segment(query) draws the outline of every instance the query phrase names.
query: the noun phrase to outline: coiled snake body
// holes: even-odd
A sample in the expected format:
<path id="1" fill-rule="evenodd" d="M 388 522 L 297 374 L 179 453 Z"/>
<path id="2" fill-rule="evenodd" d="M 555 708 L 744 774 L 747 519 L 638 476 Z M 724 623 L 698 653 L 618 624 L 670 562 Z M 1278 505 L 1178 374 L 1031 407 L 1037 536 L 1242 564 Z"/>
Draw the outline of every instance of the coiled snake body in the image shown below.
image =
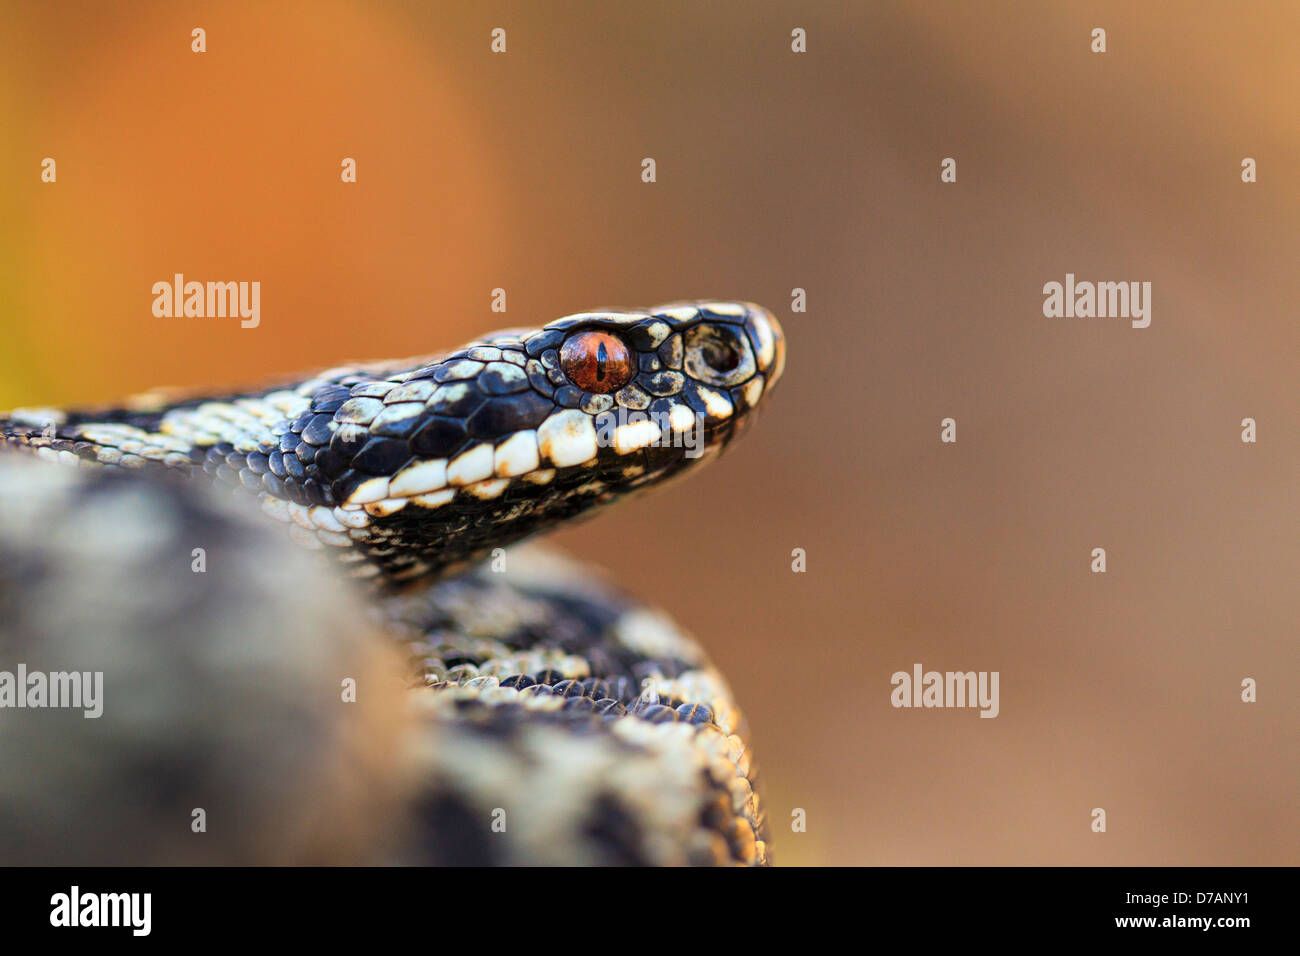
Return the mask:
<path id="1" fill-rule="evenodd" d="M 49 766 L 51 752 L 126 750 L 145 763 L 138 780 L 120 760 L 99 770 L 118 817 L 99 823 L 157 830 L 156 814 L 137 821 L 123 795 L 165 780 L 179 804 L 228 801 L 243 817 L 247 839 L 220 862 L 260 862 L 340 857 L 315 852 L 322 832 L 338 835 L 346 810 L 374 799 L 365 813 L 385 820 L 366 825 L 345 860 L 413 863 L 766 863 L 768 838 L 745 727 L 726 685 L 697 646 L 665 617 L 595 581 L 589 570 L 514 542 L 683 473 L 733 440 L 781 375 L 785 343 L 776 320 L 760 306 L 705 301 L 568 316 L 531 331 L 498 333 L 445 355 L 332 369 L 283 386 L 201 399 L 151 395 L 96 413 L 35 409 L 0 414 L 0 446 L 81 470 L 21 467 L 0 455 L 1 669 L 17 656 L 103 660 L 106 717 L 119 696 L 156 711 L 118 728 L 114 744 L 72 724 L 13 724 L 17 754 L 30 753 L 50 779 L 65 771 Z M 414 729 L 386 750 L 373 727 L 315 699 L 295 710 L 260 686 L 275 674 L 284 698 L 306 655 L 326 686 L 338 688 L 339 667 L 364 672 L 373 630 L 397 635 L 415 692 Z M 229 503 L 195 499 L 196 485 L 231 489 L 236 502 L 258 502 L 291 539 L 340 567 L 368 595 L 357 618 L 349 589 L 331 587 L 332 570 L 272 543 Z M 0 772 L 0 808 L 11 818 L 54 813 L 40 771 Z M 206 692 L 234 723 L 242 717 L 255 725 L 237 738 L 213 721 L 184 736 L 194 702 Z M 83 837 L 93 862 L 174 861 L 163 839 L 153 856 Z M 175 548 L 203 549 L 212 568 L 196 592 L 193 572 L 175 580 Z M 45 862 L 51 845 L 9 833 L 16 859 Z M 125 648 L 78 637 L 93 627 L 121 634 Z M 130 665 L 132 645 L 152 655 L 150 668 Z M 93 593 L 93 598 L 35 599 L 40 594 Z M 187 622 L 158 612 L 181 601 Z M 264 776 L 258 783 L 231 784 L 231 773 Z M 268 758 L 253 746 L 284 735 Z M 188 764 L 168 748 L 183 736 Z M 50 832 L 76 825 L 50 816 Z"/>

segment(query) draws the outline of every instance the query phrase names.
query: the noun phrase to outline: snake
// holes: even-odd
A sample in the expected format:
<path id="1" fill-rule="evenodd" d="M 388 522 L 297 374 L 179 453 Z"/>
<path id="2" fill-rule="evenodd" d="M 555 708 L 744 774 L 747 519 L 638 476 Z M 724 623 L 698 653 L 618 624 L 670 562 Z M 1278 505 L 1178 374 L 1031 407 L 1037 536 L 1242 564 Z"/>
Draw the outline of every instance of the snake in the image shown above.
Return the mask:
<path id="1" fill-rule="evenodd" d="M 18 656 L 103 665 L 106 718 L 130 702 L 131 715 L 104 729 L 94 720 L 36 721 L 31 711 L 0 710 L 17 760 L 0 770 L 0 821 L 0 853 L 24 862 L 374 862 L 427 865 L 768 865 L 771 834 L 746 720 L 706 651 L 665 613 L 618 588 L 598 569 L 526 540 L 672 482 L 721 454 L 754 420 L 785 368 L 785 336 L 772 312 L 750 302 L 687 301 L 644 309 L 601 309 L 486 335 L 457 349 L 405 359 L 353 363 L 255 388 L 195 395 L 157 389 L 105 409 L 21 408 L 0 415 L 0 668 Z M 181 840 L 158 821 L 202 803 L 226 824 L 224 841 Z M 350 678 L 357 689 L 350 709 L 335 703 Z M 166 811 L 139 812 L 141 790 Z M 131 850 L 103 833 L 132 833 Z M 49 800 L 63 786 L 85 799 Z"/>

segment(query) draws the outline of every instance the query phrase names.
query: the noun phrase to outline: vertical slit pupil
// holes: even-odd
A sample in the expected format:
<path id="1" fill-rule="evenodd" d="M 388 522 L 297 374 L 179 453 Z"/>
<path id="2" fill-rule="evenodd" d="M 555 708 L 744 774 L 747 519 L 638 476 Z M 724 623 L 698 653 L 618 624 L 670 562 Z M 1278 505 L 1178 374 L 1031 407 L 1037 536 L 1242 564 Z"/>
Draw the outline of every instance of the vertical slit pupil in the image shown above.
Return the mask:
<path id="1" fill-rule="evenodd" d="M 598 342 L 596 373 L 596 380 L 599 382 L 604 380 L 606 371 L 606 365 L 608 357 L 605 341 Z"/>

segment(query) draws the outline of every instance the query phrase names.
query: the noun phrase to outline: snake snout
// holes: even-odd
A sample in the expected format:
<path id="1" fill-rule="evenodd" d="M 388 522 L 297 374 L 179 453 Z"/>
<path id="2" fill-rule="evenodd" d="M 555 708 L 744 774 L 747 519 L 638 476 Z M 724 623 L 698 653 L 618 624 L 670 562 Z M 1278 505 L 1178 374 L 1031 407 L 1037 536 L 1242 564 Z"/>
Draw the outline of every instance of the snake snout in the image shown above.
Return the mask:
<path id="1" fill-rule="evenodd" d="M 721 404 L 738 412 L 737 418 L 756 406 L 780 377 L 785 364 L 785 338 L 779 322 L 768 310 L 752 303 L 705 303 L 700 305 L 700 320 L 683 334 L 684 356 L 683 369 L 688 379 L 702 386 L 708 396 L 715 392 L 725 393 L 728 401 L 705 404 L 711 416 L 713 405 Z"/>
<path id="2" fill-rule="evenodd" d="M 785 336 L 780 324 L 773 314 L 760 306 L 751 303 L 746 305 L 749 311 L 745 323 L 745 329 L 754 349 L 759 372 L 765 376 L 769 391 L 783 372 L 785 364 Z"/>

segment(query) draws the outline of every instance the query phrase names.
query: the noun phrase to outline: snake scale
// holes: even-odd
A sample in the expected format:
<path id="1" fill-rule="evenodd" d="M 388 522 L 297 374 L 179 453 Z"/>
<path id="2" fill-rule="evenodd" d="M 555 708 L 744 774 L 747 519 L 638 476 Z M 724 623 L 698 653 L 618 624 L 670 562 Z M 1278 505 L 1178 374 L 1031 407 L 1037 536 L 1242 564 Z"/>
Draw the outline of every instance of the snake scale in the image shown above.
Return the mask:
<path id="1" fill-rule="evenodd" d="M 449 353 L 336 368 L 267 388 L 190 398 L 155 392 L 98 412 L 27 409 L 0 414 L 0 449 L 28 454 L 0 454 L 0 665 L 104 671 L 104 717 L 98 721 L 53 711 L 0 710 L 11 759 L 0 765 L 0 855 L 15 862 L 369 862 L 423 864 L 767 864 L 769 831 L 743 718 L 706 654 L 665 616 L 607 585 L 595 571 L 521 540 L 663 483 L 716 456 L 747 427 L 784 369 L 784 335 L 772 314 L 751 303 L 687 302 L 640 311 L 610 310 L 570 315 L 535 329 L 498 332 Z"/>

